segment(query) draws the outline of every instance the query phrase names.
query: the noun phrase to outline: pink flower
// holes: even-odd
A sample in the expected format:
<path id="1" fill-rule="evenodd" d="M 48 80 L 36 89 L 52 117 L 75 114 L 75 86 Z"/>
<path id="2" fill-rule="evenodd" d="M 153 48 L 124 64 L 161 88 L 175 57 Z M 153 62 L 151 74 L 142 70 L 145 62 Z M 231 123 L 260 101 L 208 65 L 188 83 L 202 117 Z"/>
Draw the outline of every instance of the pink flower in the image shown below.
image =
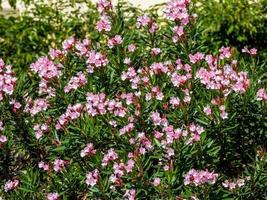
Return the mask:
<path id="1" fill-rule="evenodd" d="M 120 35 L 116 35 L 116 36 L 108 40 L 108 47 L 111 48 L 112 48 L 122 43 L 123 41 L 122 37 Z"/>
<path id="2" fill-rule="evenodd" d="M 89 186 L 93 186 L 97 184 L 99 180 L 99 173 L 98 169 L 95 169 L 94 171 L 87 173 L 86 178 L 86 184 Z"/>
<path id="3" fill-rule="evenodd" d="M 49 169 L 49 165 L 45 163 L 42 161 L 38 163 L 38 166 L 39 168 L 45 170 L 43 171 L 48 171 Z"/>
<path id="4" fill-rule="evenodd" d="M 219 59 L 220 57 L 220 59 L 229 58 L 231 57 L 231 51 L 230 47 L 222 47 L 219 51 L 220 53 Z"/>
<path id="5" fill-rule="evenodd" d="M 198 186 L 206 183 L 213 184 L 215 183 L 219 175 L 217 173 L 200 170 L 191 169 L 185 176 L 184 184 L 186 185 L 191 184 Z"/>
<path id="6" fill-rule="evenodd" d="M 157 179 L 156 177 L 152 183 L 155 187 L 159 186 L 161 181 L 160 178 L 157 177 Z"/>
<path id="7" fill-rule="evenodd" d="M 82 150 L 80 154 L 81 156 L 82 157 L 94 155 L 96 153 L 96 149 L 95 151 L 94 147 L 92 143 L 88 143 L 90 144 L 86 144 L 88 145 Z"/>
<path id="8" fill-rule="evenodd" d="M 211 110 L 210 106 L 206 106 L 206 108 L 205 106 L 203 110 L 206 115 L 209 116 L 212 114 L 212 110 Z"/>
<path id="9" fill-rule="evenodd" d="M 4 188 L 5 192 L 7 192 L 14 189 L 18 186 L 19 182 L 20 181 L 16 179 L 12 181 L 12 180 L 7 181 L 5 184 Z"/>
<path id="10" fill-rule="evenodd" d="M 125 135 L 123 134 L 128 133 L 134 130 L 134 126 L 135 127 L 133 123 L 129 123 L 129 124 L 120 129 L 119 132 L 120 135 Z"/>
<path id="11" fill-rule="evenodd" d="M 190 62 L 194 64 L 199 61 L 203 60 L 204 58 L 204 54 L 199 52 L 195 53 L 197 54 L 189 54 Z"/>
<path id="12" fill-rule="evenodd" d="M 98 10 L 101 14 L 102 13 L 109 11 L 111 8 L 112 10 L 112 5 L 111 0 L 98 0 L 97 5 Z"/>
<path id="13" fill-rule="evenodd" d="M 245 46 L 242 50 L 243 53 L 247 53 L 253 56 L 256 56 L 257 54 L 257 49 L 255 48 L 250 49 L 250 50 Z"/>
<path id="14" fill-rule="evenodd" d="M 93 49 L 92 51 L 89 51 L 86 55 L 86 59 L 87 57 L 86 63 L 88 64 L 87 69 L 88 73 L 93 73 L 95 69 L 100 69 L 98 68 L 105 67 L 109 62 L 109 61 L 106 55 L 103 54 L 99 52 L 95 52 Z"/>
<path id="15" fill-rule="evenodd" d="M 72 49 L 75 45 L 76 41 L 74 37 L 70 37 L 72 38 L 69 38 L 64 41 L 63 40 L 62 46 L 64 50 L 68 50 Z"/>
<path id="16" fill-rule="evenodd" d="M 151 50 L 151 54 L 154 55 L 159 55 L 161 53 L 161 49 L 159 48 L 152 48 Z"/>
<path id="17" fill-rule="evenodd" d="M 54 160 L 53 164 L 53 168 L 55 172 L 58 172 L 63 170 L 65 166 L 68 162 L 64 160 L 59 159 L 55 159 L 57 160 Z"/>
<path id="18" fill-rule="evenodd" d="M 7 142 L 7 137 L 3 135 L 0 135 L 0 145 L 1 147 L 1 142 L 2 144 Z"/>
<path id="19" fill-rule="evenodd" d="M 177 108 L 180 104 L 180 100 L 179 97 L 170 97 L 169 103 L 171 104 L 173 108 Z"/>
<path id="20" fill-rule="evenodd" d="M 55 126 L 56 126 L 56 129 L 60 129 L 67 125 L 69 122 L 78 118 L 81 116 L 83 109 L 83 105 L 79 103 L 72 106 L 73 105 L 70 105 L 68 106 L 66 112 L 59 117 Z"/>
<path id="21" fill-rule="evenodd" d="M 267 101 L 267 94 L 265 89 L 263 88 L 259 89 L 257 92 L 256 99 L 259 101 Z"/>
<path id="22" fill-rule="evenodd" d="M 249 181 L 250 179 L 250 177 L 246 177 L 245 179 L 241 179 L 239 178 L 234 181 L 226 180 L 222 183 L 223 187 L 224 187 L 230 190 L 234 190 L 234 189 L 243 187 L 245 185 L 246 181 Z"/>
<path id="23" fill-rule="evenodd" d="M 14 76 L 14 72 L 12 70 L 12 66 L 10 65 L 5 66 L 4 60 L 0 59 L 0 102 L 3 99 L 4 95 L 12 95 L 14 91 L 15 86 L 17 78 Z"/>
<path id="24" fill-rule="evenodd" d="M 79 72 L 76 74 L 77 75 L 72 77 L 67 85 L 67 86 L 64 87 L 64 92 L 68 93 L 69 92 L 72 90 L 76 90 L 78 88 L 87 84 L 87 80 L 86 76 L 83 72 Z"/>
<path id="25" fill-rule="evenodd" d="M 131 45 L 127 45 L 129 46 L 127 47 L 129 52 L 134 52 L 136 49 L 137 48 L 135 44 L 129 44 Z"/>
<path id="26" fill-rule="evenodd" d="M 126 190 L 125 194 L 124 195 L 125 200 L 135 200 L 136 198 L 136 191 L 133 189 L 129 190 Z"/>
<path id="27" fill-rule="evenodd" d="M 26 105 L 24 111 L 31 114 L 31 116 L 34 116 L 40 112 L 45 111 L 48 109 L 49 104 L 47 99 L 46 99 L 41 98 L 37 99 L 33 101 L 30 98 Z"/>
<path id="28" fill-rule="evenodd" d="M 109 162 L 113 161 L 117 159 L 118 159 L 118 155 L 114 150 L 113 148 L 112 148 L 108 150 L 107 154 L 105 154 L 102 160 L 102 166 L 107 166 Z"/>
<path id="29" fill-rule="evenodd" d="M 49 80 L 50 79 L 54 78 L 58 77 L 57 78 L 61 76 L 61 72 L 60 70 L 62 66 L 61 64 L 57 64 L 50 60 L 49 59 L 48 57 L 40 57 L 36 62 L 31 64 L 30 66 L 31 72 L 32 70 L 35 74 L 36 72 L 40 78 L 44 78 Z"/>
<path id="30" fill-rule="evenodd" d="M 35 124 L 33 130 L 34 128 L 36 138 L 39 139 L 42 137 L 45 132 L 48 132 L 48 125 L 46 124 Z"/>
<path id="31" fill-rule="evenodd" d="M 56 192 L 52 193 L 48 193 L 47 196 L 47 200 L 58 200 L 59 198 L 59 194 Z"/>
<path id="32" fill-rule="evenodd" d="M 165 11 L 165 13 L 168 19 L 169 19 L 172 21 L 179 21 L 184 25 L 188 24 L 189 20 L 189 15 L 187 9 L 188 3 L 189 5 L 190 0 L 172 0 L 168 2 Z"/>
<path id="33" fill-rule="evenodd" d="M 104 31 L 109 32 L 111 31 L 111 23 L 109 17 L 105 15 L 102 15 L 99 21 L 97 22 L 96 29 L 100 32 Z"/>

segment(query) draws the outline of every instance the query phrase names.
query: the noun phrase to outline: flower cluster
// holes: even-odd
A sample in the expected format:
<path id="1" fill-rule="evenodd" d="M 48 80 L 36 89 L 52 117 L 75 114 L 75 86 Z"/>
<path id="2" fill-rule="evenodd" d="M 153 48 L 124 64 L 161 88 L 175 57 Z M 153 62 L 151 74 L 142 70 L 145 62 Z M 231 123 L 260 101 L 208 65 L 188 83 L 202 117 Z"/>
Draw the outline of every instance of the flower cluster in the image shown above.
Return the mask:
<path id="1" fill-rule="evenodd" d="M 38 74 L 39 77 L 43 79 L 43 78 L 48 80 L 51 79 L 60 77 L 62 73 L 61 72 L 62 65 L 61 64 L 57 64 L 55 63 L 47 57 L 45 55 L 44 57 L 40 57 L 36 62 L 31 64 L 30 68 L 33 72 Z"/>
<path id="2" fill-rule="evenodd" d="M 257 92 L 256 99 L 259 101 L 267 101 L 267 94 L 265 89 L 263 88 L 259 89 Z"/>
<path id="3" fill-rule="evenodd" d="M 39 139 L 42 137 L 45 132 L 48 132 L 48 125 L 46 124 L 36 124 L 35 126 L 34 124 L 34 128 L 35 136 L 38 140 Z"/>
<path id="4" fill-rule="evenodd" d="M 10 180 L 6 182 L 4 188 L 5 192 L 7 192 L 16 188 L 19 184 L 19 180 L 15 179 L 16 180 Z"/>
<path id="5" fill-rule="evenodd" d="M 74 75 L 70 80 L 68 84 L 64 87 L 64 91 L 67 93 L 71 91 L 71 90 L 75 90 L 80 87 L 86 85 L 87 81 L 86 75 L 82 72 L 78 72 L 75 77 Z"/>
<path id="6" fill-rule="evenodd" d="M 137 28 L 140 28 L 147 27 L 150 33 L 155 33 L 158 29 L 158 25 L 146 14 L 143 15 L 138 17 L 137 20 L 137 25 L 136 23 Z"/>
<path id="7" fill-rule="evenodd" d="M 185 176 L 184 184 L 186 185 L 191 184 L 198 186 L 206 183 L 213 184 L 215 183 L 218 177 L 218 174 L 213 172 L 210 172 L 206 170 L 199 170 L 191 169 Z"/>
<path id="8" fill-rule="evenodd" d="M 60 129 L 66 126 L 69 122 L 78 118 L 81 114 L 83 109 L 83 105 L 79 103 L 74 105 L 69 105 L 65 113 L 60 116 L 55 126 L 57 128 L 55 129 Z"/>
<path id="9" fill-rule="evenodd" d="M 0 148 L 1 148 L 3 144 L 7 142 L 7 137 L 3 135 L 0 135 Z M 3 123 L 4 122 L 0 121 L 0 132 L 4 130 Z"/>
<path id="10" fill-rule="evenodd" d="M 1 58 L 0 60 L 0 101 L 2 100 L 5 94 L 8 95 L 12 95 L 13 93 L 17 78 L 15 77 L 13 72 L 12 70 L 12 66 L 10 65 L 5 65 L 4 61 Z"/>
<path id="11" fill-rule="evenodd" d="M 80 153 L 81 157 L 90 156 L 95 154 L 96 153 L 96 149 L 94 149 L 94 147 L 92 143 L 91 143 L 87 144 L 87 145 Z"/>
<path id="12" fill-rule="evenodd" d="M 221 90 L 225 96 L 228 96 L 231 91 L 234 91 L 238 93 L 245 93 L 248 88 L 250 85 L 250 81 L 246 72 L 240 71 L 242 72 L 238 72 L 234 69 L 236 65 L 236 62 L 232 62 L 231 64 L 227 64 L 222 67 L 224 68 L 219 68 L 218 64 L 213 65 L 213 62 L 211 62 L 208 69 L 202 67 L 198 70 L 196 74 L 196 78 L 200 79 L 201 83 L 205 85 L 207 89 L 216 90 Z M 207 61 L 210 57 L 206 57 Z"/>
<path id="13" fill-rule="evenodd" d="M 93 186 L 97 184 L 99 179 L 99 173 L 98 169 L 95 169 L 94 171 L 87 173 L 86 178 L 86 184 L 89 186 Z"/>
<path id="14" fill-rule="evenodd" d="M 108 40 L 108 47 L 111 49 L 118 45 L 122 43 L 123 41 L 122 37 L 120 35 L 116 35 L 116 36 Z"/>
<path id="15" fill-rule="evenodd" d="M 32 117 L 33 116 L 34 116 L 40 112 L 45 111 L 48 109 L 49 105 L 49 103 L 47 99 L 41 98 L 39 98 L 34 100 L 30 99 L 29 99 L 24 109 L 24 110 L 26 113 L 30 113 Z"/>
<path id="16" fill-rule="evenodd" d="M 59 200 L 59 194 L 56 192 L 52 192 L 54 193 L 48 193 L 47 196 L 47 200 Z"/>
<path id="17" fill-rule="evenodd" d="M 223 187 L 228 188 L 226 189 L 232 190 L 243 187 L 245 184 L 245 182 L 250 180 L 250 177 L 249 176 L 244 179 L 239 178 L 234 181 L 226 180 L 222 183 Z"/>

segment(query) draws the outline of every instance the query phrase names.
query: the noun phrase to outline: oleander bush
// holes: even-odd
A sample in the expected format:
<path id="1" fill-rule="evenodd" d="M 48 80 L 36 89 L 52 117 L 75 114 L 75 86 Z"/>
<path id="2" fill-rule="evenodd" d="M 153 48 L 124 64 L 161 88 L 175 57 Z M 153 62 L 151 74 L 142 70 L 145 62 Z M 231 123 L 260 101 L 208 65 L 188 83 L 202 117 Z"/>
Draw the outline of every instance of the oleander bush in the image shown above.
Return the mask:
<path id="1" fill-rule="evenodd" d="M 92 30 L 85 35 L 73 34 L 59 45 L 62 37 L 55 36 L 56 43 L 44 54 L 43 53 L 23 70 L 18 65 L 12 68 L 12 61 L 9 57 L 0 60 L 0 186 L 0 196 L 4 199 L 46 199 L 50 200 L 69 199 L 163 199 L 266 199 L 267 175 L 266 161 L 267 117 L 267 96 L 266 92 L 267 70 L 266 65 L 257 55 L 257 48 L 244 47 L 240 53 L 236 48 L 223 47 L 211 52 L 202 39 L 201 24 L 193 13 L 194 9 L 188 0 L 171 0 L 164 8 L 164 17 L 159 17 L 156 8 L 143 13 L 122 2 L 114 7 L 109 0 L 99 0 L 96 7 L 97 13 L 91 21 Z"/>

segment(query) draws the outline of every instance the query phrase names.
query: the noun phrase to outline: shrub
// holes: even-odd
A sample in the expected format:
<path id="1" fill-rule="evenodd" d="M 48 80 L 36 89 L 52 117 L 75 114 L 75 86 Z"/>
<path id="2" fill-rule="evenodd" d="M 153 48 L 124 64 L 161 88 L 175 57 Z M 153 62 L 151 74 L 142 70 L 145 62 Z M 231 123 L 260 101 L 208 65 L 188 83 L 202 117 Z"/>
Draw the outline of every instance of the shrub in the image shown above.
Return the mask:
<path id="1" fill-rule="evenodd" d="M 120 2 L 115 8 L 109 1 L 101 0 L 97 5 L 99 15 L 94 25 L 95 29 L 89 38 L 70 37 L 62 43 L 62 47 L 50 49 L 48 54 L 40 57 L 32 63 L 26 73 L 15 76 L 12 67 L 0 61 L 1 124 L 0 122 L 1 168 L 1 195 L 8 199 L 189 199 L 265 199 L 266 177 L 266 100 L 266 70 L 264 64 L 258 62 L 256 49 L 244 48 L 244 57 L 229 47 L 222 47 L 214 54 L 202 53 L 208 49 L 201 43 L 197 18 L 191 12 L 189 1 L 173 0 L 166 5 L 165 18 L 159 18 L 154 11 L 137 16 L 137 11 Z"/>

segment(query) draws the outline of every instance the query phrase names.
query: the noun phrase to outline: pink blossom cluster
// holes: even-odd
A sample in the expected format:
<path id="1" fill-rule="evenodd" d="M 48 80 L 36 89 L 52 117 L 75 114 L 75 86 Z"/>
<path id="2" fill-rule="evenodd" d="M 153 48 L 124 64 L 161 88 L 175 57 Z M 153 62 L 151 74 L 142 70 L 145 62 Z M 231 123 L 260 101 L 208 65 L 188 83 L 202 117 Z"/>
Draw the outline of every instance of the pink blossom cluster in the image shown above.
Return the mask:
<path id="1" fill-rule="evenodd" d="M 73 105 L 70 105 L 68 106 L 66 112 L 59 117 L 55 126 L 57 130 L 58 129 L 61 129 L 67 125 L 67 124 L 73 120 L 74 120 L 80 117 L 83 110 L 83 105 L 79 103 L 76 104 L 72 106 Z"/>
<path id="2" fill-rule="evenodd" d="M 3 135 L 0 135 L 0 148 L 1 148 L 3 144 L 7 142 L 7 137 Z M 0 121 L 0 131 L 3 131 L 4 130 L 3 123 L 4 122 Z"/>
<path id="3" fill-rule="evenodd" d="M 103 115 L 109 112 L 110 113 L 114 114 L 116 116 L 123 117 L 126 115 L 126 111 L 127 111 L 125 107 L 123 107 L 122 102 L 114 100 L 115 99 L 110 100 L 106 99 L 106 95 L 104 93 L 96 94 L 91 93 L 87 93 L 87 98 L 86 109 L 89 115 L 94 116 L 99 115 Z"/>
<path id="4" fill-rule="evenodd" d="M 199 61 L 203 60 L 205 57 L 206 56 L 202 53 L 200 52 L 198 52 L 194 54 L 189 54 L 190 62 L 194 64 L 198 62 Z"/>
<path id="5" fill-rule="evenodd" d="M 157 177 L 153 180 L 152 185 L 154 185 L 156 187 L 160 185 L 161 181 L 162 180 L 158 177 Z"/>
<path id="6" fill-rule="evenodd" d="M 55 159 L 53 163 L 53 168 L 55 172 L 57 172 L 62 171 L 65 167 L 67 163 L 68 165 L 68 161 L 60 159 Z"/>
<path id="7" fill-rule="evenodd" d="M 38 166 L 39 168 L 45 170 L 43 171 L 48 171 L 49 169 L 49 164 L 46 163 L 42 161 L 41 160 L 38 164 Z"/>
<path id="8" fill-rule="evenodd" d="M 12 107 L 13 112 L 17 112 L 22 106 L 20 102 L 19 102 L 14 99 L 10 99 L 12 100 L 9 102 Z"/>
<path id="9" fill-rule="evenodd" d="M 89 186 L 93 186 L 97 184 L 99 180 L 99 171 L 100 170 L 96 169 L 91 172 L 87 173 L 86 178 L 86 184 Z"/>
<path id="10" fill-rule="evenodd" d="M 243 53 L 246 53 L 252 55 L 252 56 L 256 56 L 257 54 L 257 49 L 255 48 L 253 48 L 249 50 L 248 47 L 245 46 L 242 50 Z"/>
<path id="11" fill-rule="evenodd" d="M 107 31 L 105 32 L 110 32 L 112 27 L 111 24 L 110 17 L 106 15 L 102 15 L 100 19 L 97 23 L 96 25 L 96 29 L 100 32 Z"/>
<path id="12" fill-rule="evenodd" d="M 121 36 L 119 35 L 117 35 L 112 38 L 108 40 L 108 47 L 111 49 L 120 44 L 122 44 L 123 40 Z"/>
<path id="13" fill-rule="evenodd" d="M 51 98 L 56 96 L 56 93 L 55 88 L 54 88 L 50 86 L 49 87 L 49 82 L 47 80 L 43 79 L 41 79 L 39 83 L 39 89 L 38 93 L 41 95 L 45 94 L 47 95 L 47 99 Z"/>
<path id="14" fill-rule="evenodd" d="M 129 52 L 134 52 L 137 48 L 135 44 L 130 44 L 130 46 L 129 44 L 127 48 Z"/>
<path id="15" fill-rule="evenodd" d="M 10 180 L 6 182 L 4 188 L 5 192 L 7 192 L 16 188 L 19 184 L 19 180 L 15 179 L 14 180 Z"/>
<path id="16" fill-rule="evenodd" d="M 105 154 L 102 160 L 102 166 L 107 166 L 110 162 L 115 160 L 118 159 L 118 155 L 114 150 L 112 147 L 111 150 L 110 148 L 106 154 Z"/>
<path id="17" fill-rule="evenodd" d="M 72 49 L 73 48 L 74 48 L 76 41 L 77 40 L 73 37 L 71 37 L 63 41 L 62 45 L 63 49 L 67 51 Z"/>
<path id="18" fill-rule="evenodd" d="M 62 51 L 58 49 L 54 49 L 52 47 L 49 51 L 49 55 L 52 60 L 60 59 L 61 58 L 65 56 L 65 52 Z"/>
<path id="19" fill-rule="evenodd" d="M 204 128 L 200 126 L 193 123 L 191 124 L 190 124 L 188 128 L 189 132 L 189 137 L 190 135 L 189 141 L 188 139 L 187 144 L 191 144 L 196 142 L 199 141 L 200 141 L 200 137 L 203 132 L 204 132 Z"/>
<path id="20" fill-rule="evenodd" d="M 265 89 L 263 88 L 262 88 L 258 90 L 256 95 L 256 99 L 259 101 L 267 101 L 267 94 Z"/>
<path id="21" fill-rule="evenodd" d="M 137 152 L 142 155 L 146 154 L 149 151 L 153 149 L 153 147 L 152 143 L 147 137 L 144 132 L 140 132 L 140 134 L 139 132 L 136 138 L 131 138 L 129 141 L 131 145 L 135 145 L 137 147 L 136 152 Z"/>
<path id="22" fill-rule="evenodd" d="M 160 101 L 162 101 L 164 97 L 164 95 L 162 91 L 161 91 L 159 86 L 156 86 L 151 88 L 151 92 L 147 93 L 146 96 L 146 100 L 148 101 L 152 99 L 156 99 Z"/>
<path id="23" fill-rule="evenodd" d="M 90 50 L 91 44 L 91 40 L 87 39 L 85 39 L 81 41 L 77 41 L 75 46 L 77 51 L 79 51 L 75 53 L 80 56 L 85 56 L 88 52 Z"/>
<path id="24" fill-rule="evenodd" d="M 119 134 L 122 135 L 126 134 L 127 133 L 131 133 L 129 132 L 133 131 L 135 126 L 134 127 L 134 123 L 130 123 L 128 124 L 119 130 Z"/>
<path id="25" fill-rule="evenodd" d="M 250 85 L 250 81 L 246 72 L 240 71 L 242 72 L 237 72 L 234 68 L 234 64 L 228 65 L 230 64 L 226 64 L 223 68 L 219 68 L 216 66 L 211 66 L 210 65 L 208 69 L 202 67 L 197 71 L 196 76 L 197 79 L 200 79 L 201 83 L 205 85 L 207 89 L 216 90 L 221 90 L 224 94 L 226 96 L 232 91 L 234 91 L 238 93 L 245 93 L 248 88 Z"/>
<path id="26" fill-rule="evenodd" d="M 112 4 L 111 0 L 98 0 L 97 5 L 98 11 L 101 13 L 106 12 L 112 9 Z"/>
<path id="27" fill-rule="evenodd" d="M 206 183 L 213 184 L 215 183 L 219 175 L 219 174 L 212 172 L 207 171 L 209 170 L 198 170 L 192 169 L 185 175 L 184 184 L 186 185 L 191 184 L 197 186 L 201 185 Z"/>
<path id="28" fill-rule="evenodd" d="M 136 24 L 137 28 L 140 28 L 147 27 L 150 33 L 155 33 L 158 29 L 159 28 L 157 24 L 146 14 L 145 14 L 141 16 L 140 15 L 137 19 L 137 23 Z"/>
<path id="29" fill-rule="evenodd" d="M 1 58 L 0 60 L 0 101 L 2 100 L 5 94 L 8 95 L 12 95 L 13 93 L 17 78 L 14 76 L 14 72 L 12 70 L 12 66 L 10 65 L 5 65 L 4 61 Z"/>
<path id="30" fill-rule="evenodd" d="M 48 132 L 48 125 L 46 124 L 38 124 L 34 125 L 34 129 L 33 127 L 35 133 L 35 137 L 38 139 L 40 139 L 43 135 L 44 133 Z"/>
<path id="31" fill-rule="evenodd" d="M 228 188 L 226 189 L 232 190 L 243 187 L 245 184 L 245 182 L 250 180 L 250 177 L 249 176 L 244 179 L 239 178 L 234 181 L 226 180 L 222 183 L 223 187 Z"/>
<path id="32" fill-rule="evenodd" d="M 31 64 L 30 67 L 30 68 L 33 72 L 38 74 L 39 77 L 43 79 L 43 78 L 48 80 L 53 78 L 57 78 L 61 76 L 62 73 L 61 72 L 62 65 L 61 64 L 57 64 L 55 63 L 47 57 L 45 56 L 41 57 L 36 61 L 37 62 Z"/>
<path id="33" fill-rule="evenodd" d="M 230 47 L 220 47 L 222 48 L 218 51 L 220 52 L 219 58 L 221 59 L 230 58 L 232 54 L 231 51 Z"/>
<path id="34" fill-rule="evenodd" d="M 109 63 L 108 58 L 103 54 L 99 52 L 97 52 L 93 50 L 89 51 L 86 55 L 87 61 L 86 59 L 87 66 L 87 70 L 89 73 L 93 73 L 95 69 L 98 69 L 105 66 Z"/>
<path id="35" fill-rule="evenodd" d="M 168 74 L 166 73 L 170 71 L 169 70 L 167 66 L 166 66 L 162 63 L 153 63 L 150 67 L 150 73 L 151 75 L 156 74 Z"/>
<path id="36" fill-rule="evenodd" d="M 188 4 L 189 6 L 190 0 L 172 0 L 168 2 L 167 5 L 165 12 L 166 15 L 169 20 L 181 22 L 182 25 L 184 25 L 188 24 L 189 20 L 189 16 L 187 9 Z"/>
<path id="37" fill-rule="evenodd" d="M 124 174 L 125 176 L 125 172 L 126 173 L 132 172 L 132 170 L 135 164 L 135 161 L 131 159 L 126 163 L 126 164 L 122 162 L 118 163 L 116 161 L 113 165 L 113 173 L 110 177 L 110 181 L 116 185 L 117 186 L 121 186 L 122 184 L 122 179 L 121 179 Z"/>
<path id="38" fill-rule="evenodd" d="M 127 189 L 124 195 L 124 198 L 127 200 L 136 200 L 136 190 L 132 189 L 128 190 Z"/>
<path id="39" fill-rule="evenodd" d="M 93 143 L 88 143 L 84 149 L 82 151 L 81 149 L 80 155 L 81 157 L 90 156 L 96 154 L 96 149 L 94 149 Z"/>
<path id="40" fill-rule="evenodd" d="M 161 53 L 161 49 L 159 48 L 152 48 L 151 51 L 151 55 L 155 56 L 160 54 Z"/>
<path id="41" fill-rule="evenodd" d="M 73 90 L 75 90 L 80 87 L 86 85 L 87 81 L 86 75 L 82 72 L 78 72 L 75 76 L 71 77 L 71 78 L 67 85 L 64 87 L 64 91 L 67 93 L 68 93 Z"/>
<path id="42" fill-rule="evenodd" d="M 141 83 L 141 79 L 137 74 L 136 69 L 135 71 L 134 67 L 130 67 L 126 70 L 128 71 L 124 71 L 121 76 L 121 78 L 124 82 L 124 80 L 129 80 L 131 84 L 132 89 L 137 89 L 139 84 Z"/>
<path id="43" fill-rule="evenodd" d="M 56 192 L 52 192 L 54 193 L 48 193 L 47 196 L 47 200 L 59 200 L 59 194 Z"/>
<path id="44" fill-rule="evenodd" d="M 183 37 L 185 34 L 184 27 L 182 26 L 176 26 L 172 28 L 172 30 L 174 34 L 172 38 L 172 41 L 175 43 L 177 43 L 181 37 Z"/>
<path id="45" fill-rule="evenodd" d="M 34 116 L 40 112 L 45 111 L 48 109 L 49 105 L 49 103 L 47 99 L 41 98 L 39 98 L 34 100 L 29 99 L 24 109 L 24 110 L 26 113 L 30 113 L 32 117 L 33 116 Z"/>

